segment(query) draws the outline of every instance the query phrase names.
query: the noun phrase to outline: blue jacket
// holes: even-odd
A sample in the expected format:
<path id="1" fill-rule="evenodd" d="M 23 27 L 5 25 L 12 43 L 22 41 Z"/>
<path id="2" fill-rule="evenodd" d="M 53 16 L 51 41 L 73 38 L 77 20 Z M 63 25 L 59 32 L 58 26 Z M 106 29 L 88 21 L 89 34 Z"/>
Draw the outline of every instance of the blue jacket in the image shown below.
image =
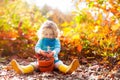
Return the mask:
<path id="1" fill-rule="evenodd" d="M 48 51 L 48 46 L 49 46 L 51 51 L 55 51 L 54 58 L 57 59 L 58 59 L 58 55 L 61 49 L 60 42 L 58 39 L 54 38 L 55 39 L 44 38 L 39 40 L 38 40 L 37 44 L 35 46 L 35 52 L 38 53 L 40 49 L 46 51 Z"/>

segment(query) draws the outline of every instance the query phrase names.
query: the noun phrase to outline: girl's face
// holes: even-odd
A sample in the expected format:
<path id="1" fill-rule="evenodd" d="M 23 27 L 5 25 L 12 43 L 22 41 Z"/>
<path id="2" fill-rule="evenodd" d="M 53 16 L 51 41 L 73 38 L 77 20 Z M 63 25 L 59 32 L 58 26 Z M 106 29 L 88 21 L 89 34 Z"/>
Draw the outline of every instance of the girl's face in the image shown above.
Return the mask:
<path id="1" fill-rule="evenodd" d="M 54 38 L 54 34 L 52 29 L 46 28 L 47 29 L 43 29 L 43 37 L 46 38 L 50 38 L 50 39 Z"/>

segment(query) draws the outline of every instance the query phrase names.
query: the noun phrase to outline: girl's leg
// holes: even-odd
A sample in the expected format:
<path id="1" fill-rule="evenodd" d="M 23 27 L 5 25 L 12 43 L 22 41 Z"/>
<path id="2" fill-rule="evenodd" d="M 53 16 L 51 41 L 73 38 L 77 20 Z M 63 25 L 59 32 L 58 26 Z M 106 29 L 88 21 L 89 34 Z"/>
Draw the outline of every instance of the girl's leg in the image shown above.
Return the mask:
<path id="1" fill-rule="evenodd" d="M 61 72 L 66 73 L 71 73 L 75 71 L 79 66 L 79 62 L 78 59 L 74 59 L 70 65 L 68 66 L 62 63 L 64 62 L 60 61 L 60 60 L 55 63 L 55 67 L 59 69 Z"/>
<path id="2" fill-rule="evenodd" d="M 19 65 L 16 60 L 13 59 L 10 63 L 12 67 L 18 74 L 22 74 L 31 73 L 33 72 L 35 68 L 33 64 L 30 64 L 26 66 Z"/>

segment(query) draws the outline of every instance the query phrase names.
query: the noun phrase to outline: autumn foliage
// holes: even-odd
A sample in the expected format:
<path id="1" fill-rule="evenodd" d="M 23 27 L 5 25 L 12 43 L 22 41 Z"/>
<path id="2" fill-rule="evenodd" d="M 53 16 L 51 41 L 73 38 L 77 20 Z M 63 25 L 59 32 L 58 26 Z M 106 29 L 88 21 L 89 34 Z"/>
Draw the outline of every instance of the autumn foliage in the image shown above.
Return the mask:
<path id="1" fill-rule="evenodd" d="M 40 26 L 45 20 L 50 19 L 56 22 L 61 30 L 61 34 L 60 38 L 62 50 L 61 49 L 60 55 L 61 59 L 64 55 L 64 58 L 73 58 L 69 56 L 73 55 L 78 57 L 81 58 L 81 56 L 92 57 L 100 56 L 104 57 L 108 57 L 108 56 L 117 58 L 116 59 L 116 60 L 120 60 L 120 21 L 120 8 L 118 3 L 120 3 L 119 0 L 114 1 L 112 0 L 97 0 L 89 1 L 91 0 L 86 0 L 86 2 L 88 6 L 84 9 L 80 9 L 79 5 L 82 1 L 83 0 L 79 0 L 75 5 L 76 5 L 76 10 L 71 13 L 72 14 L 66 15 L 56 10 L 52 9 L 54 13 L 50 14 L 46 14 L 42 12 L 44 10 L 40 10 L 35 6 L 30 6 L 26 3 L 19 1 L 21 0 L 15 1 L 10 1 L 6 0 L 8 1 L 2 1 L 0 4 L 3 5 L 0 9 L 0 17 L 1 15 L 0 22 L 0 55 L 11 55 L 15 54 L 20 56 L 21 57 L 27 57 L 35 53 L 34 51 L 34 47 L 38 39 L 36 35 L 37 30 Z M 107 6 L 108 3 L 111 6 Z M 58 15 L 62 14 L 62 18 L 61 16 Z M 49 13 L 50 9 L 49 11 L 45 13 Z M 66 17 L 65 20 L 63 17 Z"/>

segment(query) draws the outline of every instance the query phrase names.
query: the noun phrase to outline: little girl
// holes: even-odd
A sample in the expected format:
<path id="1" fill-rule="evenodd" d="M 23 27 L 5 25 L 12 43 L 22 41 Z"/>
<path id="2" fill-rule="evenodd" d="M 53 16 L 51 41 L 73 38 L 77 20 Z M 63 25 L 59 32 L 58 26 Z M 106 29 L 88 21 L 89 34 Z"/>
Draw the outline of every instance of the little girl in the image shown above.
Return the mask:
<path id="1" fill-rule="evenodd" d="M 79 65 L 79 63 L 78 59 L 74 59 L 70 65 L 68 66 L 64 64 L 63 63 L 62 61 L 58 59 L 58 55 L 60 51 L 61 48 L 59 38 L 58 40 L 59 32 L 57 25 L 52 21 L 47 21 L 43 23 L 38 32 L 38 35 L 39 39 L 35 47 L 35 52 L 38 54 L 40 54 L 44 56 L 48 56 L 49 57 L 54 56 L 55 62 L 54 60 L 55 68 L 56 68 L 60 71 L 64 73 L 71 73 L 76 70 Z M 30 64 L 26 66 L 19 65 L 16 60 L 13 59 L 10 63 L 14 70 L 19 74 L 24 74 L 33 72 L 33 71 L 38 69 L 38 64 L 35 62 Z M 51 51 L 50 54 L 44 53 L 47 51 L 49 50 Z"/>

